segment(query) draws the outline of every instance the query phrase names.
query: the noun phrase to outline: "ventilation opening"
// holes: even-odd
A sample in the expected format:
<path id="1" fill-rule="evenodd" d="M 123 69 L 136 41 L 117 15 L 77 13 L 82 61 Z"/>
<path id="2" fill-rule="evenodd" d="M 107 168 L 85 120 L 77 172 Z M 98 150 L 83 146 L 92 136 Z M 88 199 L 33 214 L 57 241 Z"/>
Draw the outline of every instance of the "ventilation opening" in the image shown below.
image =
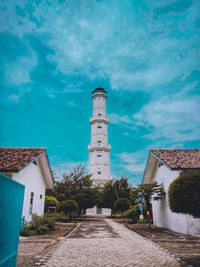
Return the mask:
<path id="1" fill-rule="evenodd" d="M 101 174 L 100 170 L 99 172 L 98 170 L 98 174 Z"/>
<path id="2" fill-rule="evenodd" d="M 101 157 L 100 153 L 99 155 L 96 156 Z"/>
<path id="3" fill-rule="evenodd" d="M 158 168 L 162 166 L 164 164 L 160 162 L 159 163 Z"/>
<path id="4" fill-rule="evenodd" d="M 99 125 L 98 128 L 102 128 L 103 127 Z"/>
<path id="5" fill-rule="evenodd" d="M 98 143 L 100 144 L 101 142 L 99 139 Z"/>

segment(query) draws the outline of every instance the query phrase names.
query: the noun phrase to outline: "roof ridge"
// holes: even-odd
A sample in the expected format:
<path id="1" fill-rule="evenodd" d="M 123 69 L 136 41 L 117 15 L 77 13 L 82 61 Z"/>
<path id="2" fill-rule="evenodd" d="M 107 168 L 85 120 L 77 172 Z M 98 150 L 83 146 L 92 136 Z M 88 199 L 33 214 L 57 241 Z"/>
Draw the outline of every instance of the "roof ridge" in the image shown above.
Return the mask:
<path id="1" fill-rule="evenodd" d="M 24 148 L 9 147 L 3 147 L 5 148 L 0 148 L 0 171 L 3 172 L 7 172 L 18 171 L 26 166 L 26 165 L 42 155 L 46 155 L 47 157 L 47 153 L 46 148 L 32 148 L 28 147 Z"/>
<path id="2" fill-rule="evenodd" d="M 190 149 L 186 148 L 188 149 L 151 149 L 150 152 L 155 157 L 162 162 L 163 162 L 167 165 L 172 169 L 200 169 L 200 149 L 194 148 Z"/>
<path id="3" fill-rule="evenodd" d="M 151 148 L 150 150 L 152 151 L 153 150 L 200 150 L 200 148 Z"/>
<path id="4" fill-rule="evenodd" d="M 46 148 L 44 147 L 0 147 L 0 149 L 33 149 L 42 150 L 46 150 Z"/>

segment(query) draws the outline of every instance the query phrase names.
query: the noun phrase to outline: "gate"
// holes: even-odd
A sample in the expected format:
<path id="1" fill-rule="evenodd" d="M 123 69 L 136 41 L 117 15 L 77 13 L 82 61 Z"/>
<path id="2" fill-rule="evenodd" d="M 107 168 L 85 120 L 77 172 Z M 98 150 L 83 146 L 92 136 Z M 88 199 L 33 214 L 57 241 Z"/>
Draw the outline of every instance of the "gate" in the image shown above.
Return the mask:
<path id="1" fill-rule="evenodd" d="M 19 238 L 23 204 L 24 192 L 24 186 L 9 178 L 1 174 L 0 175 L 0 267 L 16 267 L 17 254 Z"/>

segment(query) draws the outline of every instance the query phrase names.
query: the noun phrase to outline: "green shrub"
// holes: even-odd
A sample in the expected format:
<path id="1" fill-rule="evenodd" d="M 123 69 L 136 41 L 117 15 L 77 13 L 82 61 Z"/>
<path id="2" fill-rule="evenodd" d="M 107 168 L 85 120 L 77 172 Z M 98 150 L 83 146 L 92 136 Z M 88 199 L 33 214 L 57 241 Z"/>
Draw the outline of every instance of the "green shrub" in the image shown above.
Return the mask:
<path id="1" fill-rule="evenodd" d="M 33 214 L 32 217 L 31 221 L 28 223 L 28 225 L 31 231 L 32 230 L 37 230 L 37 229 L 41 224 L 41 216 L 36 215 L 38 214 Z"/>
<path id="2" fill-rule="evenodd" d="M 141 218 L 139 221 L 139 215 L 140 213 L 139 206 L 137 205 L 133 206 L 131 206 L 128 211 L 127 209 L 124 213 L 124 216 L 128 218 L 131 218 L 133 223 L 140 222 L 142 221 L 143 222 L 147 222 L 147 211 L 146 207 L 143 207 L 143 211 L 142 213 L 144 217 L 144 219 L 142 220 Z"/>
<path id="3" fill-rule="evenodd" d="M 49 232 L 49 228 L 47 226 L 43 225 L 42 225 L 38 227 L 37 232 L 37 233 L 42 235 L 43 233 L 43 235 L 48 233 Z"/>
<path id="4" fill-rule="evenodd" d="M 26 222 L 24 226 L 24 230 L 22 234 L 24 236 L 28 236 L 38 234 L 45 234 L 55 229 L 55 220 L 51 219 L 53 218 L 49 218 L 45 215 L 46 216 L 39 216 L 35 214 L 32 215 L 32 219 L 30 222 Z"/>
<path id="5" fill-rule="evenodd" d="M 144 223 L 144 219 L 138 219 L 137 223 Z"/>
<path id="6" fill-rule="evenodd" d="M 124 216 L 128 218 L 132 218 L 132 217 L 137 215 L 138 211 L 137 213 L 137 206 L 131 206 L 129 209 L 124 212 Z"/>
<path id="7" fill-rule="evenodd" d="M 195 216 L 200 217 L 200 171 L 191 171 L 189 172 L 182 172 L 179 177 L 170 184 L 168 195 L 169 195 L 169 204 L 170 208 L 173 212 L 189 214 Z"/>
<path id="8" fill-rule="evenodd" d="M 47 217 L 49 216 L 44 215 L 41 220 L 41 224 L 47 226 L 47 228 L 51 231 L 55 229 L 55 219 L 51 218 Z"/>
<path id="9" fill-rule="evenodd" d="M 21 232 L 21 235 L 24 236 L 31 236 L 36 234 L 36 231 L 35 230 L 31 230 L 28 223 L 26 222 L 25 221 L 23 232 Z"/>
<path id="10" fill-rule="evenodd" d="M 66 222 L 67 219 L 68 221 L 68 217 L 66 217 L 66 214 L 60 213 L 49 213 L 45 214 L 46 217 L 54 221 L 65 222 Z"/>

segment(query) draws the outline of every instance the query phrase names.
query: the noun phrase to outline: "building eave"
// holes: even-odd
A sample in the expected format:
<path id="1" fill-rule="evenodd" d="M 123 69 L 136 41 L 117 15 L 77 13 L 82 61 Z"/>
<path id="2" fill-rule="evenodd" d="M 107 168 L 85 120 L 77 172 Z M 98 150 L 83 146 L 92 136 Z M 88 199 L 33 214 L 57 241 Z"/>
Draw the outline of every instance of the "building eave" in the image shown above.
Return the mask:
<path id="1" fill-rule="evenodd" d="M 172 170 L 172 168 L 165 162 L 161 159 L 159 159 L 161 158 L 156 155 L 155 154 L 153 151 L 150 151 L 151 155 L 152 155 L 160 162 L 164 165 L 169 169 Z"/>
<path id="2" fill-rule="evenodd" d="M 54 180 L 52 174 L 52 172 L 50 166 L 49 160 L 46 152 L 45 154 L 44 152 L 43 156 L 38 159 L 38 162 L 40 167 L 45 181 L 46 187 L 48 189 L 52 189 L 54 185 Z"/>
<path id="3" fill-rule="evenodd" d="M 142 184 L 147 184 L 152 183 L 154 182 L 153 177 L 154 179 L 154 175 L 159 163 L 158 159 L 155 157 L 154 156 L 151 152 L 150 150 L 149 153 L 149 154 L 146 166 L 144 172 L 142 182 Z"/>
<path id="4" fill-rule="evenodd" d="M 24 169 L 30 164 L 39 159 L 45 152 L 41 152 L 38 156 L 33 159 L 25 164 L 24 166 L 20 168 L 11 169 L 7 170 L 9 169 L 1 169 L 0 172 L 5 173 L 18 173 Z"/>

